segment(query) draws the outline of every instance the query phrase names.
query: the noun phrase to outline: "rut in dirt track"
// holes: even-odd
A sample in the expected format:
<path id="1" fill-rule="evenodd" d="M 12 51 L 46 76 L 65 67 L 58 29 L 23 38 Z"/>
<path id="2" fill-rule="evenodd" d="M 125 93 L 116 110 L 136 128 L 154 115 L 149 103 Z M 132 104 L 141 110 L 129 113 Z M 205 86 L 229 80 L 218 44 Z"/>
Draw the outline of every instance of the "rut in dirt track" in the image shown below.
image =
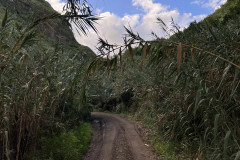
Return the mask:
<path id="1" fill-rule="evenodd" d="M 93 136 L 91 144 L 90 144 L 88 152 L 84 158 L 84 160 L 155 160 L 159 159 L 151 150 L 148 146 L 145 145 L 140 136 L 137 132 L 134 123 L 131 122 L 122 118 L 118 115 L 114 114 L 94 112 L 92 114 L 92 118 Z"/>

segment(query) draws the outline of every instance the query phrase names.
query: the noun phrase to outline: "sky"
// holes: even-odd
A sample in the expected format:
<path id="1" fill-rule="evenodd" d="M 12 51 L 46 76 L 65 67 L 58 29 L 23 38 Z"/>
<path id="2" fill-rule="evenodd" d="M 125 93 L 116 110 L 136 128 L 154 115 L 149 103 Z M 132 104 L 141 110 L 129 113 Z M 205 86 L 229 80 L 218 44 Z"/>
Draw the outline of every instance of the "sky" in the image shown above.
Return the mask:
<path id="1" fill-rule="evenodd" d="M 98 30 L 98 35 L 92 30 L 90 29 L 87 36 L 79 35 L 73 27 L 73 32 L 76 39 L 80 44 L 88 46 L 95 52 L 97 52 L 96 47 L 99 37 L 103 38 L 109 42 L 117 44 L 123 44 L 123 34 L 125 33 L 124 26 L 130 27 L 135 33 L 139 33 L 140 36 L 147 40 L 154 39 L 151 35 L 152 31 L 156 33 L 159 37 L 168 37 L 161 29 L 161 28 L 157 22 L 157 17 L 161 18 L 169 26 L 171 22 L 171 18 L 183 29 L 188 27 L 190 23 L 196 20 L 197 22 L 202 20 L 208 15 L 212 13 L 223 4 L 228 0 L 87 0 L 91 5 L 93 9 L 95 14 L 96 14 L 103 18 L 97 22 L 99 23 L 95 25 Z M 64 5 L 64 2 L 61 0 L 45 0 L 50 3 L 53 8 L 59 12 L 61 12 Z"/>

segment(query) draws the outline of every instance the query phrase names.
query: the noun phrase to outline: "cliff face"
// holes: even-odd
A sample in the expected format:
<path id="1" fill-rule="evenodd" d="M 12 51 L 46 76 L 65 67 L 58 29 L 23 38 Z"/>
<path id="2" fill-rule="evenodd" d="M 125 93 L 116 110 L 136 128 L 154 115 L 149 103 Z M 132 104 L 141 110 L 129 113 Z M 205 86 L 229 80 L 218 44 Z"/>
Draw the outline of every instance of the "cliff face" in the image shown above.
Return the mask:
<path id="1" fill-rule="evenodd" d="M 44 0 L 0 0 L 0 16 L 3 15 L 5 9 L 9 10 L 9 15 L 14 19 L 15 19 L 20 23 L 25 24 L 29 24 L 35 20 L 39 18 L 42 18 L 46 16 L 55 12 L 49 3 Z M 43 34 L 52 39 L 57 40 L 63 42 L 76 43 L 76 41 L 71 30 L 70 30 L 68 22 L 64 22 L 60 19 L 53 19 L 55 20 L 50 20 L 43 24 L 41 24 L 38 28 L 42 34 Z"/>

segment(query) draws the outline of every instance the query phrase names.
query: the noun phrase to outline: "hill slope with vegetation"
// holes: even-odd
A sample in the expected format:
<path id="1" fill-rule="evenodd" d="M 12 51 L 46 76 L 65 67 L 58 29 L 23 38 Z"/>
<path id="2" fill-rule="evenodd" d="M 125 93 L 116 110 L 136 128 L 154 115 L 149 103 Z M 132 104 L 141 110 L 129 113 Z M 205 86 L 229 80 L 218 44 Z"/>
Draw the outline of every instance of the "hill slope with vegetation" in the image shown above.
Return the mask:
<path id="1" fill-rule="evenodd" d="M 225 4 L 220 7 L 222 8 L 217 9 L 214 13 L 210 15 L 206 18 L 205 19 L 204 21 L 211 21 L 209 22 L 216 20 L 217 20 L 224 23 L 227 22 L 229 21 L 227 20 L 234 20 L 236 17 L 236 15 L 239 15 L 240 11 L 240 1 L 238 0 L 228 0 Z"/>
<path id="2" fill-rule="evenodd" d="M 0 13 L 1 17 L 3 17 L 7 8 L 8 12 L 8 18 L 14 21 L 18 24 L 26 27 L 33 23 L 34 22 L 42 18 L 45 18 L 56 12 L 51 6 L 49 3 L 44 0 L 23 0 L 11 1 L 5 0 L 7 1 L 1 1 L 0 4 L 1 11 Z M 46 21 L 41 23 L 40 25 L 36 26 L 36 28 L 38 31 L 38 35 L 39 39 L 44 38 L 44 42 L 46 46 L 50 43 L 51 47 L 56 42 L 63 43 L 61 44 L 66 44 L 65 47 L 74 47 L 71 49 L 78 49 L 81 53 L 81 51 L 86 52 L 89 57 L 94 57 L 93 53 L 89 48 L 78 43 L 77 42 L 74 37 L 73 33 L 70 28 L 71 28 L 71 26 L 69 22 L 63 18 L 59 17 L 58 18 L 50 19 Z"/>
<path id="3" fill-rule="evenodd" d="M 32 22 L 40 18 L 42 18 L 55 12 L 57 11 L 53 10 L 49 3 L 44 0 L 23 0 L 13 1 L 7 0 L 5 1 L 1 1 L 0 4 L 1 11 L 3 11 L 6 9 L 8 10 L 10 18 L 11 18 L 24 25 L 27 25 Z M 55 40 L 60 40 L 65 42 L 69 42 L 71 43 L 76 42 L 73 35 L 72 31 L 69 29 L 69 25 L 67 21 L 65 23 L 60 19 L 56 19 L 46 22 L 48 23 L 43 24 L 38 27 L 41 33 L 46 35 L 51 38 Z M 5 12 L 1 12 L 1 18 Z"/>

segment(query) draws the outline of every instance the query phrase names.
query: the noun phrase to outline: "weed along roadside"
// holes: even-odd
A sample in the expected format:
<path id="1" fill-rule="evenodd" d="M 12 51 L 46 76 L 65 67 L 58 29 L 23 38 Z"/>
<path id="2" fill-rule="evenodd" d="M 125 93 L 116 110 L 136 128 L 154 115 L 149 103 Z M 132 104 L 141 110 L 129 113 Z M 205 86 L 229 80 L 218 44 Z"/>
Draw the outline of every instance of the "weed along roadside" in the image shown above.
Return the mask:
<path id="1" fill-rule="evenodd" d="M 92 128 L 90 124 L 91 123 L 84 123 L 77 127 L 75 127 L 69 131 L 64 131 L 57 135 L 53 134 L 52 137 L 42 137 L 40 140 L 41 146 L 41 150 L 38 151 L 32 159 L 38 160 L 43 159 L 49 159 L 58 160 L 62 159 L 71 160 L 78 160 L 83 158 L 88 149 L 88 146 L 90 143 L 92 135 Z"/>

